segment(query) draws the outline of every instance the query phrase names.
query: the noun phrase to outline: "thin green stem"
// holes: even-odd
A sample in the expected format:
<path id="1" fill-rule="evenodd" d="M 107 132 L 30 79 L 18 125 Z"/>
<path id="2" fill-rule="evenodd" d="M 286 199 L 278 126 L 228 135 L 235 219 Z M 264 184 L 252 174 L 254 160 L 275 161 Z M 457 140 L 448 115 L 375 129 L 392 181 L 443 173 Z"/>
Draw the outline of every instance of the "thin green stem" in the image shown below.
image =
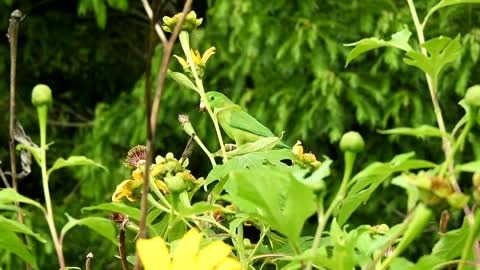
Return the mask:
<path id="1" fill-rule="evenodd" d="M 263 224 L 260 236 L 258 241 L 254 248 L 250 253 L 249 260 L 253 260 L 252 259 L 256 252 L 259 247 L 262 243 L 266 235 L 266 231 L 267 233 L 270 229 L 270 227 L 268 226 L 264 226 Z"/>
<path id="2" fill-rule="evenodd" d="M 213 219 L 203 218 L 205 217 L 190 216 L 192 217 L 186 217 L 193 220 L 207 222 L 212 224 L 216 227 L 220 229 L 229 234 L 230 234 L 230 230 Z"/>
<path id="3" fill-rule="evenodd" d="M 244 240 L 243 224 L 240 224 L 237 228 L 236 246 L 238 254 L 238 255 L 242 269 L 247 269 L 248 267 L 248 261 L 246 257 L 244 243 L 243 238 Z"/>
<path id="4" fill-rule="evenodd" d="M 215 159 L 214 160 L 214 155 L 209 151 L 200 139 L 199 137 L 194 134 L 194 139 L 196 142 L 201 148 L 202 149 L 209 159 L 213 167 L 215 167 L 217 165 Z"/>
<path id="5" fill-rule="evenodd" d="M 214 124 L 218 140 L 220 144 L 221 149 L 224 160 L 227 160 L 227 157 L 222 135 L 219 126 L 217 117 L 211 109 L 206 98 L 203 83 L 201 79 L 199 78 L 192 56 L 190 52 L 191 51 L 189 41 L 189 35 L 187 31 L 182 31 L 179 38 L 182 48 L 184 52 L 192 73 L 194 77 L 196 86 L 199 94 L 200 94 L 201 100 L 205 100 L 206 108 Z"/>
<path id="6" fill-rule="evenodd" d="M 39 116 L 40 137 L 40 145 L 41 165 L 40 163 L 42 178 L 42 183 L 43 187 L 46 206 L 46 220 L 48 224 L 57 255 L 60 267 L 61 270 L 65 269 L 65 263 L 62 248 L 62 244 L 59 240 L 58 234 L 55 226 L 53 210 L 49 188 L 49 177 L 47 172 L 46 155 L 46 151 L 48 147 L 46 143 L 46 127 L 48 107 L 47 105 L 42 105 L 36 108 Z"/>

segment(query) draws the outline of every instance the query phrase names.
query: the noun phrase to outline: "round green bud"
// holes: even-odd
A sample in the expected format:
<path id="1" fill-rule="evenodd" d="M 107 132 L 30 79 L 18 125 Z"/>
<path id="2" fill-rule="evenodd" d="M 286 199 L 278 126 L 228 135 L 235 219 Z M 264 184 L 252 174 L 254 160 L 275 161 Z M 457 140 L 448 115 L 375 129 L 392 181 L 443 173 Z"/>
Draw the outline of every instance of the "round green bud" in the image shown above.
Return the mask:
<path id="1" fill-rule="evenodd" d="M 38 84 L 33 88 L 32 92 L 32 96 L 31 101 L 32 99 L 32 104 L 36 106 L 49 105 L 52 103 L 52 95 L 50 87 L 46 85 L 42 84 Z"/>
<path id="2" fill-rule="evenodd" d="M 467 89 L 466 93 L 464 98 L 467 105 L 474 107 L 479 107 L 480 105 L 480 85 L 474 85 Z"/>
<path id="3" fill-rule="evenodd" d="M 177 173 L 177 175 L 169 177 L 166 177 L 164 180 L 170 192 L 175 193 L 179 193 L 183 192 L 186 188 L 186 184 L 184 178 L 179 175 Z"/>
<path id="4" fill-rule="evenodd" d="M 357 132 L 353 131 L 349 131 L 343 135 L 340 141 L 340 149 L 344 152 L 348 151 L 356 153 L 362 152 L 364 150 L 365 144 L 363 139 L 361 135 Z"/>

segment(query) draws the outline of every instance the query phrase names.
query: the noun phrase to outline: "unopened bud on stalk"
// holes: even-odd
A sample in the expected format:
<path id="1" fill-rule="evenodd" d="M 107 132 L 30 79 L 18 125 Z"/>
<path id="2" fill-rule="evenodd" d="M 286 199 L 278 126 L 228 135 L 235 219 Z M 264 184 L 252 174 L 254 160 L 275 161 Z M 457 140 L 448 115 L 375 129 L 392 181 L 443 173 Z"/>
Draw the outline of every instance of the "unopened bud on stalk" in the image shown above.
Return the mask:
<path id="1" fill-rule="evenodd" d="M 46 85 L 42 84 L 38 84 L 33 88 L 32 92 L 32 96 L 31 100 L 33 105 L 37 107 L 44 105 L 48 105 L 47 106 L 51 105 L 52 101 L 52 95 L 50 87 Z"/>
<path id="2" fill-rule="evenodd" d="M 480 105 L 480 85 L 475 85 L 467 89 L 465 96 L 465 102 L 470 106 L 475 107 L 479 107 Z"/>
<path id="3" fill-rule="evenodd" d="M 344 152 L 348 151 L 356 153 L 362 152 L 364 150 L 365 144 L 363 139 L 361 135 L 357 132 L 353 131 L 349 131 L 343 135 L 340 141 L 340 149 Z"/>

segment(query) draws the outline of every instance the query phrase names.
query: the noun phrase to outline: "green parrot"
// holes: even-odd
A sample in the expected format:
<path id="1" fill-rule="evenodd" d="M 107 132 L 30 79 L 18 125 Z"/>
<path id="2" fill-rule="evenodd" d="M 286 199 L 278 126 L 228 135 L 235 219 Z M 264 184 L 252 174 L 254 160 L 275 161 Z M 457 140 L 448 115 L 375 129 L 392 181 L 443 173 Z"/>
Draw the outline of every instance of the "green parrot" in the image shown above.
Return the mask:
<path id="1" fill-rule="evenodd" d="M 223 93 L 212 91 L 206 93 L 206 97 L 211 108 L 216 115 L 220 125 L 227 135 L 229 137 L 234 140 L 237 146 L 248 143 L 254 142 L 262 138 L 269 137 L 276 137 L 271 130 L 266 127 L 248 113 L 242 110 L 240 106 L 234 103 L 227 97 Z M 206 105 L 202 99 L 200 105 L 200 109 L 205 112 L 206 109 Z M 289 148 L 291 148 L 283 142 L 279 142 L 278 146 Z"/>

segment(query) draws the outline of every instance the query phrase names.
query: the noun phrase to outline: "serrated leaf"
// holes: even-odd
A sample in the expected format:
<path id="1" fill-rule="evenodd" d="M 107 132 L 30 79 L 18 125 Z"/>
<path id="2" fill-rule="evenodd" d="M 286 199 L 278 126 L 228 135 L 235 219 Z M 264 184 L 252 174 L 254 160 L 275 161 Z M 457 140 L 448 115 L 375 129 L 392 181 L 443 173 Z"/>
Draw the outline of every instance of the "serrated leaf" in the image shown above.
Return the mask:
<path id="1" fill-rule="evenodd" d="M 345 67 L 347 67 L 350 62 L 357 57 L 362 54 L 371 50 L 382 47 L 391 47 L 400 49 L 408 52 L 412 50 L 412 49 L 408 43 L 409 39 L 412 34 L 407 27 L 401 31 L 396 33 L 391 36 L 391 40 L 387 41 L 373 37 L 374 38 L 366 38 L 356 42 L 343 45 L 346 46 L 356 46 L 348 55 Z"/>
<path id="2" fill-rule="evenodd" d="M 24 224 L 22 224 L 14 220 L 8 219 L 2 216 L 0 216 L 0 226 L 1 226 L 5 229 L 16 233 L 20 233 L 24 234 L 29 235 L 37 239 L 39 242 L 46 243 L 46 240 L 39 234 L 35 233 L 29 228 Z"/>
<path id="3" fill-rule="evenodd" d="M 386 163 L 376 162 L 368 166 L 353 177 L 350 183 L 350 187 L 346 196 L 337 212 L 338 224 L 343 225 L 353 212 L 363 203 L 365 203 L 380 184 L 395 173 L 414 169 L 429 168 L 436 166 L 436 164 L 429 161 L 421 160 L 411 160 L 414 154 L 411 151 L 410 153 L 406 153 L 395 156 L 391 161 Z"/>
<path id="4" fill-rule="evenodd" d="M 18 202 L 25 203 L 32 205 L 38 208 L 44 212 L 46 212 L 43 206 L 39 203 L 31 199 L 20 194 L 14 190 L 10 188 L 8 188 L 0 190 L 0 202 L 1 204 Z"/>
<path id="5" fill-rule="evenodd" d="M 233 171 L 237 170 L 241 170 L 247 168 L 252 168 L 260 166 L 264 164 L 270 164 L 274 166 L 287 166 L 280 161 L 285 160 L 290 160 L 294 158 L 294 155 L 291 150 L 285 149 L 281 149 L 279 150 L 271 150 L 267 151 L 255 152 L 239 156 L 233 157 L 223 164 L 216 166 L 211 170 L 206 179 L 204 184 L 205 186 L 215 181 L 224 177 Z"/>
<path id="6" fill-rule="evenodd" d="M 2 232 L 2 236 L 0 238 L 0 250 L 4 250 L 12 253 L 20 257 L 21 259 L 30 264 L 36 269 L 37 269 L 35 257 L 27 248 L 16 234 L 16 233 L 11 231 L 4 225 L 0 223 L 0 231 Z"/>
<path id="7" fill-rule="evenodd" d="M 462 253 L 462 251 L 467 239 L 469 231 L 471 228 L 468 223 L 468 219 L 464 218 L 463 225 L 458 229 L 452 230 L 440 235 L 440 239 L 434 246 L 432 250 L 432 255 L 443 258 L 446 260 L 451 260 L 460 257 Z"/>
<path id="8" fill-rule="evenodd" d="M 178 72 L 174 72 L 170 70 L 167 70 L 167 74 L 174 80 L 180 84 L 188 88 L 192 89 L 197 92 L 199 92 L 195 85 L 187 76 L 182 73 Z"/>
<path id="9" fill-rule="evenodd" d="M 409 127 L 402 127 L 385 130 L 379 130 L 377 131 L 381 134 L 398 135 L 404 135 L 413 136 L 421 138 L 430 137 L 446 137 L 450 139 L 452 139 L 450 135 L 442 132 L 436 127 L 431 126 L 427 125 L 421 125 L 421 126 L 413 128 Z"/>
<path id="10" fill-rule="evenodd" d="M 234 205 L 241 210 L 250 214 L 264 221 L 274 229 L 283 234 L 291 240 L 296 242 L 299 238 L 304 222 L 315 212 L 314 193 L 309 187 L 295 179 L 288 170 L 282 170 L 278 168 L 267 166 L 259 166 L 249 169 L 239 170 L 232 173 L 230 178 L 225 187 Z"/>
<path id="11" fill-rule="evenodd" d="M 429 11 L 427 15 L 426 15 L 422 24 L 422 27 L 425 27 L 426 24 L 431 15 L 440 9 L 446 7 L 453 5 L 460 4 L 476 3 L 480 3 L 480 0 L 442 0 L 432 8 Z"/>
<path id="12" fill-rule="evenodd" d="M 52 172 L 61 168 L 74 166 L 78 166 L 91 165 L 99 167 L 105 170 L 107 170 L 103 165 L 83 156 L 71 156 L 66 160 L 62 158 L 58 158 L 52 166 L 47 172 L 49 176 Z"/>
<path id="13" fill-rule="evenodd" d="M 61 238 L 64 238 L 67 232 L 76 226 L 85 226 L 104 237 L 109 240 L 115 245 L 119 244 L 116 237 L 116 231 L 117 231 L 115 222 L 109 219 L 104 218 L 100 217 L 88 217 L 80 219 L 76 219 L 66 214 L 68 221 L 63 227 L 61 231 Z"/>
<path id="14" fill-rule="evenodd" d="M 426 56 L 419 51 L 413 51 L 407 52 L 406 57 L 403 59 L 406 64 L 418 67 L 420 69 L 431 76 L 435 81 L 446 65 L 458 59 L 460 55 L 462 47 L 460 41 L 460 37 L 459 35 L 454 39 L 442 36 L 431 39 L 421 45 L 428 51 L 429 56 Z"/>
<path id="15" fill-rule="evenodd" d="M 474 161 L 462 164 L 459 164 L 455 166 L 455 170 L 459 172 L 470 172 L 474 173 L 476 172 L 480 172 L 480 160 L 476 160 L 478 161 Z"/>

